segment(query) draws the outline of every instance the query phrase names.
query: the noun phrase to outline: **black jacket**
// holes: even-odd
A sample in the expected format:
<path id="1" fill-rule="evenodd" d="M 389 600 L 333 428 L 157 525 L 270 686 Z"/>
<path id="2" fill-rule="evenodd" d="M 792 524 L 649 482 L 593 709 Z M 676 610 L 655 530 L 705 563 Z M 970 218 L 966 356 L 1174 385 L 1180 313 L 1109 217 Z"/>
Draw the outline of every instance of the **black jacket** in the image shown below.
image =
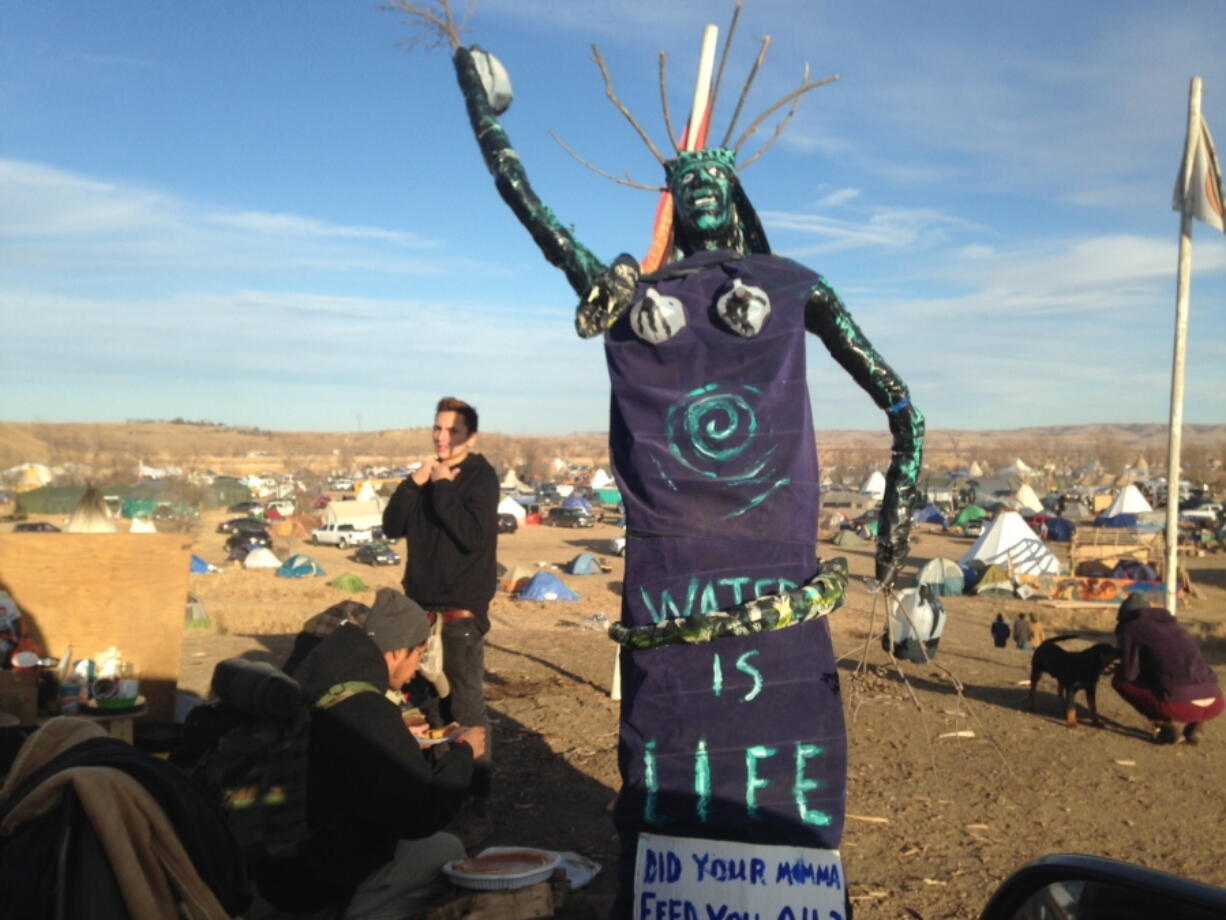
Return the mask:
<path id="1" fill-rule="evenodd" d="M 365 877 L 390 859 L 399 839 L 419 839 L 437 832 L 458 812 L 472 778 L 472 749 L 466 744 L 453 745 L 451 751 L 431 765 L 402 721 L 399 709 L 382 694 L 389 678 L 385 662 L 374 642 L 355 624 L 343 624 L 302 662 L 297 674 L 306 700 L 313 702 L 340 682 L 363 681 L 378 687 L 380 692 L 359 692 L 326 709 L 313 710 L 308 765 L 308 818 L 313 834 L 303 850 L 290 861 L 267 869 L 260 881 L 261 894 L 281 910 L 301 910 L 346 900 Z"/>
<path id="2" fill-rule="evenodd" d="M 1151 689 L 1159 699 L 1180 702 L 1216 697 L 1221 690 L 1217 674 L 1207 664 L 1195 639 L 1166 608 L 1146 608 L 1119 614 L 1116 632 L 1120 658 L 1117 673 L 1123 680 Z"/>
<path id="3" fill-rule="evenodd" d="M 403 584 L 406 595 L 428 609 L 464 608 L 475 613 L 482 634 L 489 630 L 488 605 L 496 590 L 497 507 L 501 489 L 494 469 L 480 454 L 471 454 L 458 465 L 459 475 L 454 481 L 429 482 L 420 487 L 410 478 L 401 483 L 383 512 L 383 530 L 388 539 L 408 538 L 408 557 Z"/>

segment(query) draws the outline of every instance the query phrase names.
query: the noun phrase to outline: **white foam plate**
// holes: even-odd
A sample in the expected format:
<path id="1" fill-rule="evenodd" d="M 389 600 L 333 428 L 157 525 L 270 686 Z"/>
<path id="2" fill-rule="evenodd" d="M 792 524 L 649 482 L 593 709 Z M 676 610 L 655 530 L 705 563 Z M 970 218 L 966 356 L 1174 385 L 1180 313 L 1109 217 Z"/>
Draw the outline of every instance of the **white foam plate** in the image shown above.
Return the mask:
<path id="1" fill-rule="evenodd" d="M 560 862 L 559 854 L 550 851 L 521 847 L 490 847 L 477 856 L 464 860 L 451 861 L 443 866 L 443 871 L 456 885 L 476 890 L 509 890 L 526 887 L 547 879 Z M 487 862 L 488 871 L 474 871 L 470 868 L 457 868 L 464 864 Z M 516 861 L 511 858 L 511 854 L 523 854 L 523 859 Z M 532 863 L 531 867 L 525 867 L 523 863 Z M 506 864 L 500 868 L 499 862 Z"/>

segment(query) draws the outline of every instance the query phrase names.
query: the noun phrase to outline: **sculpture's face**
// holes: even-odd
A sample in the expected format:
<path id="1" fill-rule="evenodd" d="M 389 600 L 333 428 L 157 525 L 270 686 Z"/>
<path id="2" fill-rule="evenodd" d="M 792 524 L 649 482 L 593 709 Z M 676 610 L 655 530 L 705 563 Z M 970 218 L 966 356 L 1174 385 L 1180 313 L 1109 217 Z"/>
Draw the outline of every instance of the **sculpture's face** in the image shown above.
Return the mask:
<path id="1" fill-rule="evenodd" d="M 669 176 L 669 187 L 674 200 L 678 222 L 689 234 L 705 238 L 713 238 L 725 235 L 731 228 L 733 219 L 732 196 L 733 171 L 721 159 L 714 156 L 691 155 L 678 163 Z"/>

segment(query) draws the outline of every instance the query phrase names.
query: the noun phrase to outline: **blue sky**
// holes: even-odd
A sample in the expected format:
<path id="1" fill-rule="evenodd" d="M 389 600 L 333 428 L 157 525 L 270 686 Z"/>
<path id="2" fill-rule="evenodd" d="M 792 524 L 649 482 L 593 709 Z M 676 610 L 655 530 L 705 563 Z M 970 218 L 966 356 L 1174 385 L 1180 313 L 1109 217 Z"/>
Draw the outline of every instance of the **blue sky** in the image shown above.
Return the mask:
<path id="1" fill-rule="evenodd" d="M 600 343 L 573 335 L 574 295 L 501 203 L 480 160 L 446 53 L 405 47 L 405 20 L 368 2 L 48 1 L 5 5 L 0 14 L 0 420 L 101 421 L 178 416 L 279 429 L 365 430 L 428 424 L 435 398 L 453 392 L 477 404 L 490 431 L 553 433 L 607 428 L 607 380 Z M 798 84 L 804 63 L 841 81 L 809 94 L 780 142 L 741 175 L 776 250 L 814 267 L 836 286 L 866 333 L 903 377 L 934 428 L 997 428 L 1104 421 L 1163 422 L 1167 414 L 1179 217 L 1169 205 L 1184 138 L 1189 78 L 1205 78 L 1205 119 L 1226 144 L 1226 74 L 1220 0 L 1112 3 L 747 0 L 714 125 L 722 132 L 762 34 L 775 39 L 740 126 Z M 599 167 L 652 185 L 662 181 L 656 159 L 607 100 L 588 45 L 599 43 L 621 98 L 663 148 L 656 51 L 667 51 L 673 120 L 685 117 L 703 23 L 726 26 L 732 2 L 633 0 L 484 0 L 472 12 L 467 38 L 496 53 L 509 70 L 517 96 L 503 121 L 541 198 L 602 258 L 645 251 L 656 196 L 614 184 L 574 163 L 548 136 L 551 130 Z M 1226 421 L 1226 237 L 1196 223 L 1185 420 L 1202 424 Z M 809 373 L 818 428 L 884 428 L 881 415 L 811 338 Z"/>

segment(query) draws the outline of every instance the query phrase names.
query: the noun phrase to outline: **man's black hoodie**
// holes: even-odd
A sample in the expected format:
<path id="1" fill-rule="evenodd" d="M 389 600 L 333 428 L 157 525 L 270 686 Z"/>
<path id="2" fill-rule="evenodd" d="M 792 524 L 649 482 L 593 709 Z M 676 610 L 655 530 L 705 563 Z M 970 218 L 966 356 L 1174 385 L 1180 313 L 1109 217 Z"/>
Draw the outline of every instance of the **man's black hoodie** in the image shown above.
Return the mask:
<path id="1" fill-rule="evenodd" d="M 454 744 L 450 752 L 431 765 L 401 719 L 399 709 L 382 694 L 388 683 L 388 671 L 380 650 L 358 625 L 343 623 L 303 661 L 296 675 L 309 704 L 338 684 L 355 681 L 371 683 L 379 692 L 358 692 L 325 709 L 313 710 L 308 765 L 308 817 L 313 835 L 297 857 L 260 872 L 260 893 L 279 909 L 301 911 L 347 900 L 362 879 L 391 859 L 398 839 L 419 839 L 437 833 L 459 810 L 470 784 L 473 750 L 466 744 Z"/>

